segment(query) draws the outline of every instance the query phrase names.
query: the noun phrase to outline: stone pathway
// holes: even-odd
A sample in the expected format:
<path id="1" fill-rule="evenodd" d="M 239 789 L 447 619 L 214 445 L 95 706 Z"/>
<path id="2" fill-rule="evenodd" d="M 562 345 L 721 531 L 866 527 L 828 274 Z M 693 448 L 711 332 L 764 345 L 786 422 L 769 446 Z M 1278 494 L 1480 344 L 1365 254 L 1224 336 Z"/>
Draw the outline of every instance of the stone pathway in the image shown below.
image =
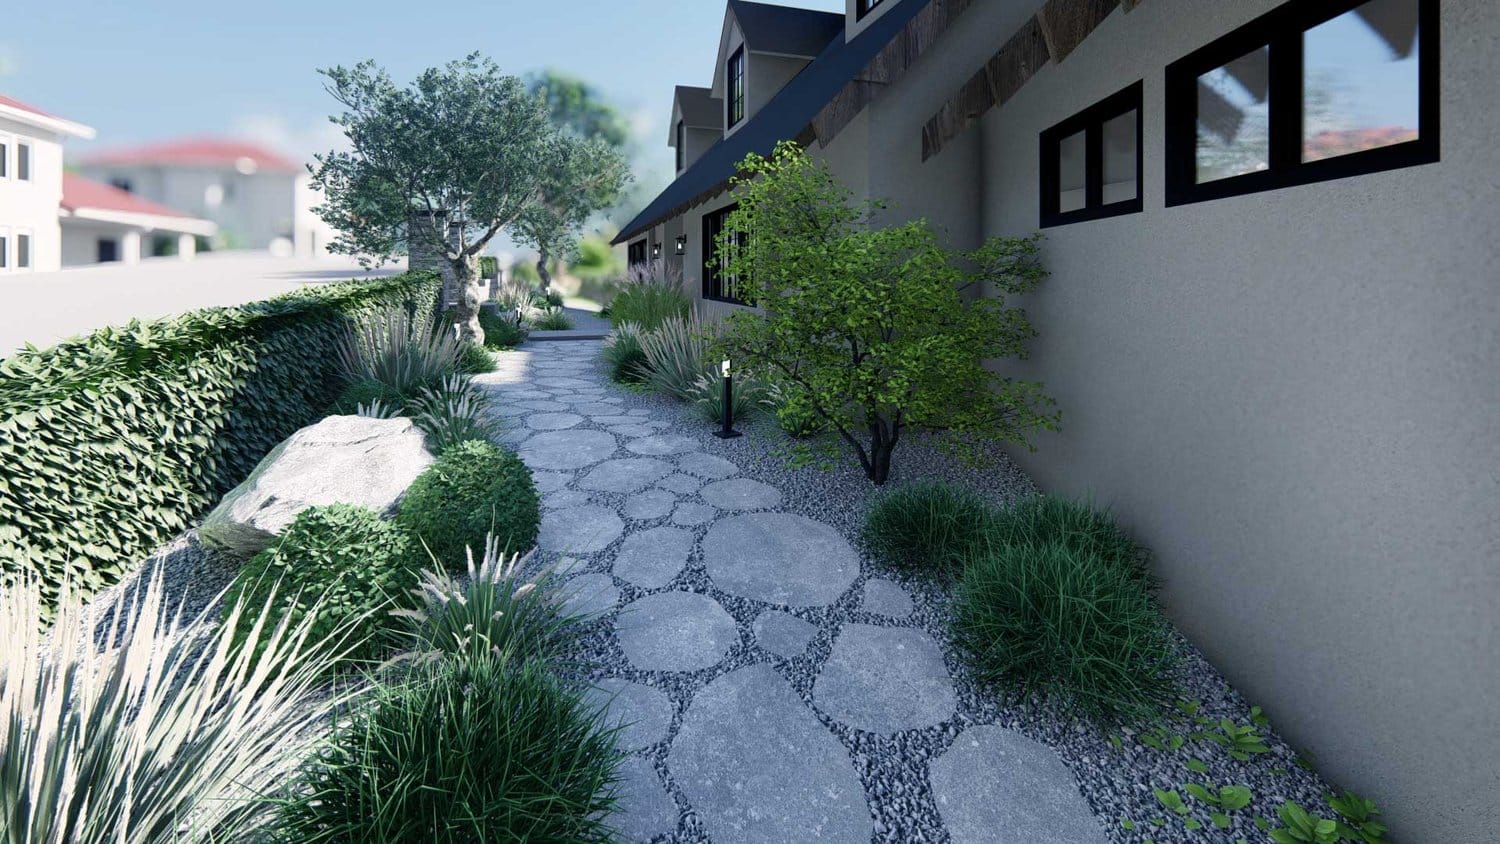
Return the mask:
<path id="1" fill-rule="evenodd" d="M 595 616 L 584 642 L 599 668 L 592 692 L 622 729 L 622 796 L 617 822 L 624 839 L 637 841 L 796 842 L 806 841 L 1101 842 L 1106 838 L 1067 767 L 1046 747 L 999 725 L 955 726 L 956 692 L 941 646 L 910 619 L 914 601 L 899 583 L 862 574 L 860 556 L 837 529 L 784 510 L 782 489 L 741 476 L 738 465 L 712 453 L 714 441 L 700 432 L 677 431 L 609 383 L 598 363 L 598 342 L 527 344 L 499 357 L 500 370 L 476 380 L 492 394 L 508 443 L 534 471 L 544 501 L 538 557 L 567 573 L 562 585 L 570 610 Z M 929 829 L 910 820 L 913 813 L 942 818 Z"/>

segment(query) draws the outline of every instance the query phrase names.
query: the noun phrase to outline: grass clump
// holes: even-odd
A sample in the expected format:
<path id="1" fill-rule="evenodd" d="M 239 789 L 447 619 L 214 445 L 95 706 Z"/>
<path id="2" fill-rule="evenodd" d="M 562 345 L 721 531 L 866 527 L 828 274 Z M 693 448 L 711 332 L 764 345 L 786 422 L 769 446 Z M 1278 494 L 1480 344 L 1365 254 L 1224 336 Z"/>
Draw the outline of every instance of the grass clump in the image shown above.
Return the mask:
<path id="1" fill-rule="evenodd" d="M 414 481 L 403 500 L 396 521 L 411 531 L 413 536 L 445 569 L 462 572 L 469 549 L 484 549 L 487 536 L 493 534 L 503 550 L 510 552 L 529 550 L 535 543 L 540 523 L 538 494 L 530 472 L 516 454 L 486 442 L 471 440 L 451 445 Z"/>
<path id="2" fill-rule="evenodd" d="M 227 624 L 219 625 L 211 610 L 185 619 L 166 595 L 162 566 L 139 583 L 89 607 L 71 580 L 47 591 L 36 578 L 20 578 L 0 586 L 0 714 L 7 728 L 0 732 L 0 839 L 10 842 L 75 842 L 81 844 L 129 842 L 243 840 L 266 818 L 268 808 L 260 796 L 274 790 L 299 756 L 308 751 L 339 699 L 324 693 L 320 682 L 337 659 L 336 649 L 312 637 L 310 617 L 289 625 L 252 625 L 246 633 L 248 646 L 232 650 L 228 644 L 244 613 L 261 607 L 231 601 Z M 55 611 L 50 629 L 38 623 L 46 605 Z"/>
<path id="3" fill-rule="evenodd" d="M 1149 553 L 1120 528 L 1115 520 L 1105 511 L 1099 510 L 1084 502 L 1074 501 L 1054 495 L 1039 495 L 1023 499 L 997 513 L 985 537 L 987 543 L 994 545 L 1032 545 L 1059 543 L 1079 553 L 1092 555 L 1119 567 L 1148 582 L 1154 582 L 1149 571 Z"/>
<path id="4" fill-rule="evenodd" d="M 958 485 L 937 481 L 920 481 L 901 485 L 878 494 L 867 512 L 862 532 L 863 543 L 876 558 L 891 566 L 948 577 L 956 577 L 977 548 L 983 547 L 987 534 L 996 520 L 995 510 L 982 495 Z"/>
<path id="5" fill-rule="evenodd" d="M 1038 690 L 1061 699 L 1069 709 L 1105 721 L 1119 720 L 1146 721 L 1156 717 L 1174 694 L 1168 675 L 1175 661 L 1166 621 L 1153 600 L 1152 588 L 1135 573 L 1096 550 L 1082 550 L 1058 538 L 1037 544 L 993 544 L 967 558 L 956 594 L 954 630 L 981 679 L 1009 684 L 1023 691 Z"/>
<path id="6" fill-rule="evenodd" d="M 541 311 L 532 321 L 532 326 L 535 330 L 546 331 L 562 331 L 574 329 L 574 322 L 561 307 L 552 307 Z"/>
<path id="7" fill-rule="evenodd" d="M 422 331 L 403 314 L 374 322 L 348 333 L 340 347 L 339 364 L 346 385 L 366 385 L 361 389 L 372 390 L 377 383 L 387 394 L 379 397 L 403 406 L 425 389 L 437 386 L 459 368 L 463 345 L 454 333 L 440 328 L 431 332 Z"/>
<path id="8" fill-rule="evenodd" d="M 528 332 L 523 322 L 514 311 L 501 312 L 491 308 L 481 308 L 479 318 L 484 335 L 485 348 L 491 350 L 502 350 L 513 349 L 527 340 Z"/>
<path id="9" fill-rule="evenodd" d="M 460 372 L 471 375 L 490 373 L 495 371 L 497 365 L 492 355 L 481 346 L 474 343 L 466 343 L 462 346 L 457 367 Z"/>
<path id="10" fill-rule="evenodd" d="M 406 531 L 365 508 L 343 504 L 307 508 L 301 512 L 276 543 L 244 564 L 230 588 L 225 610 L 226 624 L 232 615 L 237 624 L 236 641 L 253 647 L 256 624 L 274 625 L 286 618 L 296 625 L 308 619 L 314 638 L 326 639 L 343 630 L 349 637 L 349 657 L 357 659 L 377 659 L 388 643 L 384 635 L 386 607 L 406 595 L 416 582 L 411 541 Z M 237 605 L 241 600 L 258 611 L 242 611 Z M 258 610 L 265 607 L 265 620 Z"/>
<path id="11" fill-rule="evenodd" d="M 645 382 L 649 377 L 650 371 L 647 359 L 641 344 L 641 332 L 638 325 L 629 322 L 619 324 L 604 341 L 603 356 L 609 368 L 612 380 L 625 384 L 637 384 Z"/>
<path id="12" fill-rule="evenodd" d="M 681 273 L 671 269 L 658 276 L 653 267 L 634 267 L 609 304 L 608 317 L 616 327 L 626 323 L 637 325 L 644 331 L 652 331 L 669 319 L 688 320 L 692 313 L 692 301 L 683 290 Z"/>
<path id="13" fill-rule="evenodd" d="M 648 385 L 654 390 L 668 394 L 684 402 L 691 402 L 697 397 L 701 378 L 711 373 L 708 357 L 709 340 L 699 323 L 693 318 L 674 315 L 664 319 L 654 329 L 642 331 L 641 344 L 649 370 Z"/>
<path id="14" fill-rule="evenodd" d="M 603 726 L 600 713 L 581 693 L 553 676 L 542 662 L 469 655 L 419 663 L 402 681 L 376 688 L 371 702 L 338 727 L 328 749 L 310 765 L 279 817 L 278 830 L 283 841 L 454 842 L 500 841 L 585 842 L 614 840 L 607 821 L 616 799 L 616 729 Z"/>
<path id="15" fill-rule="evenodd" d="M 461 443 L 471 441 L 492 442 L 498 433 L 498 425 L 488 413 L 488 401 L 466 377 L 456 374 L 446 379 L 437 389 L 427 388 L 407 406 L 415 425 L 424 432 L 429 450 L 438 455 Z"/>

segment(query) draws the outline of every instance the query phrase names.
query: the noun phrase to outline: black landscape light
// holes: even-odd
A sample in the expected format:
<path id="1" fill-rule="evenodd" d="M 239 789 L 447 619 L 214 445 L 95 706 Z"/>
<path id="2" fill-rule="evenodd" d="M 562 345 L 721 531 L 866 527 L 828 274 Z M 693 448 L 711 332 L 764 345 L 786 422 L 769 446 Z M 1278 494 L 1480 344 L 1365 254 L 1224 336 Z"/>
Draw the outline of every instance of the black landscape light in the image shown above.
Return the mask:
<path id="1" fill-rule="evenodd" d="M 726 359 L 722 362 L 721 367 L 723 385 L 722 402 L 722 426 L 720 430 L 715 432 L 715 436 L 724 439 L 738 438 L 743 434 L 733 429 L 733 388 L 730 361 Z"/>

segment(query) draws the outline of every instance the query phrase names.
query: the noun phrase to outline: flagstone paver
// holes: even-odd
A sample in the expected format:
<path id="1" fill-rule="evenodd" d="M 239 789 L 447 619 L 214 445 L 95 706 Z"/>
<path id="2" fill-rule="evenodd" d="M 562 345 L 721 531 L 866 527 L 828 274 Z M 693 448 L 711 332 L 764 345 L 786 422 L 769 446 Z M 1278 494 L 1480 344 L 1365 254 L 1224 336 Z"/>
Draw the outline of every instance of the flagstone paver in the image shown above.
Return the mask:
<path id="1" fill-rule="evenodd" d="M 840 630 L 832 652 L 813 686 L 815 705 L 835 719 L 851 727 L 868 732 L 888 734 L 931 726 L 948 720 L 955 712 L 956 694 L 937 643 L 925 631 L 909 628 L 848 624 Z"/>
<path id="2" fill-rule="evenodd" d="M 627 536 L 616 554 L 612 570 L 617 577 L 643 588 L 660 588 L 669 584 L 686 565 L 693 543 L 693 535 L 685 530 L 668 527 L 657 527 Z"/>
<path id="3" fill-rule="evenodd" d="M 1106 840 L 1079 789 L 1075 778 L 1052 750 L 1014 731 L 998 726 L 974 726 L 959 735 L 947 752 L 930 763 L 931 781 L 936 803 L 954 844 L 1028 844 L 1043 841 L 1059 844 L 1102 844 Z"/>
<path id="4" fill-rule="evenodd" d="M 773 667 L 763 664 L 739 669 L 713 681 L 693 698 L 668 757 L 668 765 L 680 789 L 692 804 L 708 832 L 716 841 L 776 844 L 798 841 L 869 843 L 873 826 L 860 779 L 845 748 L 813 715 Z"/>
<path id="5" fill-rule="evenodd" d="M 697 671 L 716 665 L 738 641 L 737 627 L 732 617 L 712 598 L 698 593 L 675 591 L 650 595 L 623 607 L 616 620 L 615 632 L 622 650 L 633 665 L 641 670 L 676 672 Z"/>
<path id="6" fill-rule="evenodd" d="M 497 370 L 474 380 L 493 394 L 504 441 L 516 447 L 544 496 L 537 560 L 554 570 L 566 612 L 593 615 L 589 645 L 590 697 L 606 709 L 605 724 L 622 725 L 619 809 L 610 820 L 624 840 L 748 842 L 909 840 L 1095 842 L 1105 839 L 1070 773 L 1054 751 L 1009 731 L 955 718 L 956 696 L 940 645 L 916 617 L 913 596 L 897 582 L 877 577 L 860 582 L 861 559 L 847 538 L 825 523 L 788 511 L 782 488 L 745 477 L 704 432 L 694 436 L 616 389 L 602 372 L 598 342 L 536 343 L 497 357 Z"/>
<path id="7" fill-rule="evenodd" d="M 836 601 L 853 583 L 859 572 L 859 558 L 847 541 L 833 528 L 802 516 L 783 513 L 757 513 L 721 519 L 711 527 L 703 541 L 705 568 L 716 586 L 731 594 L 769 603 L 803 607 L 826 605 Z"/>

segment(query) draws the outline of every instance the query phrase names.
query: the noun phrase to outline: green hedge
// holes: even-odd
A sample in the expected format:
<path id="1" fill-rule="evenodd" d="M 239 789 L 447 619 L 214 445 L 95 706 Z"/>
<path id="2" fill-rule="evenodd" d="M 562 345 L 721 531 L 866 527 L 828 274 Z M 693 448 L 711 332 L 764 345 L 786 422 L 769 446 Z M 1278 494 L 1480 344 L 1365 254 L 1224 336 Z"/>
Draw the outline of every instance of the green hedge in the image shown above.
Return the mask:
<path id="1" fill-rule="evenodd" d="M 0 361 L 0 572 L 7 581 L 25 572 L 38 573 L 50 592 L 66 575 L 88 590 L 108 586 L 140 559 L 189 526 L 248 473 L 275 444 L 317 418 L 336 390 L 337 346 L 350 325 L 378 315 L 405 310 L 425 331 L 434 318 L 442 281 L 435 274 L 423 272 L 364 282 L 355 281 L 310 288 L 246 306 L 196 311 L 173 318 L 106 329 L 41 350 L 28 348 Z"/>

